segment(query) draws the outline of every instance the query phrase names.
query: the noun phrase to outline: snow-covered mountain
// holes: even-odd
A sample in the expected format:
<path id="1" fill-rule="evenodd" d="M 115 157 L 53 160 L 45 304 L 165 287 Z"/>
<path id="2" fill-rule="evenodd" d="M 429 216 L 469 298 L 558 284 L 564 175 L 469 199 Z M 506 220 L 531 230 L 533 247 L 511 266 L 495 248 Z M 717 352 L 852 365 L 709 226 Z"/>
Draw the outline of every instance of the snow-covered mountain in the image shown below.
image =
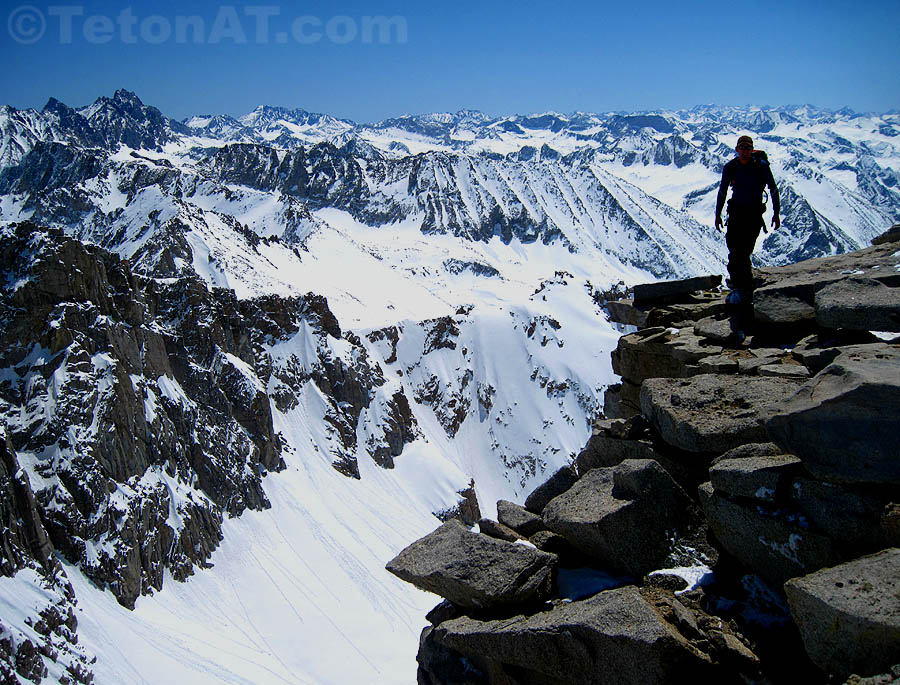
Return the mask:
<path id="1" fill-rule="evenodd" d="M 618 334 L 598 306 L 603 292 L 617 284 L 724 271 L 725 241 L 711 226 L 719 174 L 739 134 L 748 133 L 767 151 L 782 194 L 783 228 L 760 241 L 759 261 L 781 263 L 859 248 L 900 218 L 900 116 L 830 112 L 810 107 L 752 108 L 697 107 L 688 111 L 493 117 L 475 111 L 398 117 L 367 126 L 305 111 L 263 106 L 238 119 L 216 114 L 176 122 L 124 90 L 76 110 L 52 99 L 41 112 L 0 107 L 0 246 L 3 256 L 0 422 L 9 438 L 4 474 L 47 543 L 12 531 L 0 586 L 0 628 L 18 655 L 26 640 L 58 651 L 29 661 L 54 677 L 90 668 L 100 682 L 178 679 L 194 682 L 411 682 L 421 614 L 435 601 L 386 574 L 383 563 L 446 516 L 471 516 L 472 492 L 488 516 L 498 499 L 519 500 L 583 447 L 613 376 L 609 356 Z M 49 607 L 78 620 L 39 632 L 34 621 Z"/>
<path id="2" fill-rule="evenodd" d="M 783 232 L 768 236 L 760 254 L 761 263 L 781 263 L 848 250 L 865 243 L 898 215 L 898 114 L 864 115 L 845 110 L 832 112 L 809 107 L 751 108 L 698 107 L 687 111 L 632 114 L 548 114 L 497 118 L 471 111 L 399 117 L 367 126 L 301 110 L 263 106 L 238 119 L 222 116 L 193 117 L 182 123 L 170 120 L 126 90 L 76 110 L 52 99 L 41 112 L 4 107 L 0 115 L 0 160 L 3 164 L 4 221 L 24 216 L 60 222 L 49 207 L 42 215 L 15 211 L 15 202 L 24 196 L 37 205 L 40 193 L 108 178 L 113 168 L 146 176 L 149 166 L 170 168 L 179 179 L 239 185 L 257 190 L 279 190 L 279 207 L 298 197 L 308 209 L 339 208 L 371 226 L 414 218 L 425 231 L 448 232 L 476 239 L 560 240 L 577 250 L 597 248 L 623 256 L 625 261 L 660 276 L 699 270 L 698 261 L 675 262 L 683 247 L 697 245 L 704 265 L 721 243 L 709 228 L 719 172 L 739 133 L 750 132 L 767 152 L 783 194 Z M 114 200 L 100 191 L 88 193 L 100 214 L 85 207 L 68 219 L 70 223 L 108 222 Z M 77 159 L 60 161 L 54 143 L 64 145 Z M 660 248 L 656 255 L 628 256 L 626 247 L 637 243 L 645 254 Z M 58 213 L 79 203 L 51 197 Z M 666 245 L 667 234 L 680 243 Z M 74 177 L 72 163 L 83 166 Z"/>

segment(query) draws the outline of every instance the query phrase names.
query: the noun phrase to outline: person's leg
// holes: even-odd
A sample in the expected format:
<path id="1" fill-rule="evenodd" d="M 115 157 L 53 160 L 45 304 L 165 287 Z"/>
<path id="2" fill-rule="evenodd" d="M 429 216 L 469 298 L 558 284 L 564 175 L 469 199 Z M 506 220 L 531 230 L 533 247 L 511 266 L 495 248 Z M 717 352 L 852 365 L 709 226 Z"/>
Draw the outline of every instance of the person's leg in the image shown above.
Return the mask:
<path id="1" fill-rule="evenodd" d="M 753 286 L 752 270 L 750 257 L 755 246 L 756 238 L 751 225 L 745 221 L 735 221 L 735 217 L 730 217 L 729 226 L 726 236 L 726 242 L 729 250 L 728 271 L 732 290 L 741 291 L 752 290 Z"/>
<path id="2" fill-rule="evenodd" d="M 753 251 L 760 228 L 760 216 L 729 215 L 729 223 L 726 240 L 729 250 L 728 268 L 732 291 L 729 297 L 730 313 L 730 328 L 737 338 L 743 339 L 744 335 L 752 330 L 754 321 L 753 298 L 753 277 L 750 257 Z"/>

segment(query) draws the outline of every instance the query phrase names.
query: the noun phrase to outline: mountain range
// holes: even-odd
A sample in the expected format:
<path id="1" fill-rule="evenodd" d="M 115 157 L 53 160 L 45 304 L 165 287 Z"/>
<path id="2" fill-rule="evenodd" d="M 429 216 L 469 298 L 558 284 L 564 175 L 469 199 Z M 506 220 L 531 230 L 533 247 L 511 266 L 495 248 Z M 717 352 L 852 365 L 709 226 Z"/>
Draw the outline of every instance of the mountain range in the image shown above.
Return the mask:
<path id="1" fill-rule="evenodd" d="M 601 302 L 635 283 L 725 271 L 725 240 L 711 227 L 720 172 L 739 134 L 749 133 L 768 154 L 782 196 L 782 228 L 761 238 L 756 261 L 776 265 L 858 249 L 900 218 L 900 115 L 826 111 L 812 107 L 697 107 L 687 111 L 494 117 L 475 111 L 405 116 L 365 125 L 321 114 L 263 106 L 239 118 L 213 114 L 176 122 L 124 89 L 77 109 L 53 99 L 40 111 L 0 107 L 0 250 L 4 254 L 0 372 L 0 421 L 7 436 L 8 478 L 33 494 L 28 514 L 47 539 L 36 547 L 11 539 L 0 588 L 0 621 L 13 644 L 50 644 L 58 657 L 38 656 L 50 677 L 92 671 L 98 683 L 179 678 L 193 682 L 410 682 L 420 619 L 434 599 L 389 577 L 382 567 L 397 551 L 447 517 L 471 518 L 475 498 L 487 516 L 498 499 L 518 501 L 582 449 L 601 410 L 619 329 L 607 320 Z M 78 619 L 58 645 L 33 627 L 49 606 Z"/>

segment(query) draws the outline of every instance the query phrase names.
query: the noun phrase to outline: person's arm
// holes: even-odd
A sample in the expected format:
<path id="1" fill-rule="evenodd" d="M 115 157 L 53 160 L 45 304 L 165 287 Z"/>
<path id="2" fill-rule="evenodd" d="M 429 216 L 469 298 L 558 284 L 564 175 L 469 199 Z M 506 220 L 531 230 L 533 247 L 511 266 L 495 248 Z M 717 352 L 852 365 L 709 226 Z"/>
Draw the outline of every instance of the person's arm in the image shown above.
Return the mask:
<path id="1" fill-rule="evenodd" d="M 727 163 L 723 168 L 720 184 L 717 197 L 715 215 L 715 227 L 720 230 L 722 225 L 721 213 L 724 206 L 730 181 L 729 168 Z"/>
<path id="2" fill-rule="evenodd" d="M 766 183 L 768 187 L 770 197 L 772 202 L 773 210 L 772 226 L 776 229 L 780 227 L 780 198 L 778 190 L 772 174 L 770 166 L 766 165 Z"/>

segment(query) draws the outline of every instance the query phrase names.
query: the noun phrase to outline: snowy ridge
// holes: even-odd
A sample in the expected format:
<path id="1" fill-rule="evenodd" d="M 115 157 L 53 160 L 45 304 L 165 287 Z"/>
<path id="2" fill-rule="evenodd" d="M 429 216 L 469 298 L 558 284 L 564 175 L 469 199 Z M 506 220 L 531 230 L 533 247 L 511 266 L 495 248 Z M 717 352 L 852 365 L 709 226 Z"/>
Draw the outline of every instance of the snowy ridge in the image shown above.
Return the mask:
<path id="1" fill-rule="evenodd" d="M 215 196 L 213 202 L 264 235 L 282 235 L 293 218 L 308 209 L 338 208 L 373 226 L 416 217 L 424 231 L 449 232 L 472 239 L 517 235 L 521 240 L 567 240 L 577 249 L 593 242 L 609 252 L 627 252 L 635 244 L 645 253 L 661 247 L 663 253 L 634 262 L 658 276 L 684 276 L 714 267 L 721 240 L 707 228 L 711 225 L 719 171 L 739 133 L 750 132 L 768 153 L 781 189 L 799 200 L 785 204 L 781 237 L 769 236 L 760 248 L 759 263 L 781 263 L 860 247 L 897 218 L 900 156 L 897 115 L 867 115 L 791 107 L 763 109 L 705 107 L 677 113 L 539 115 L 493 118 L 474 112 L 404 117 L 364 126 L 301 110 L 261 107 L 239 120 L 222 117 L 194 117 L 188 125 L 170 121 L 123 90 L 77 112 L 53 100 L 42 113 L 4 109 L 2 120 L 5 179 L 0 185 L 0 221 L 30 218 L 47 223 L 77 225 L 99 221 L 98 232 L 109 235 L 117 198 L 132 199 L 121 185 L 154 183 L 184 174 L 168 192 Z M 132 179 L 117 178 L 104 189 L 86 185 L 87 197 L 104 215 L 73 211 L 74 200 L 37 181 L 30 167 L 51 168 L 57 189 L 109 177 L 106 159 L 118 161 Z M 249 217 L 220 204 L 220 198 L 242 191 L 238 186 L 264 191 L 271 198 Z M 111 148 L 115 154 L 79 153 L 69 162 L 47 148 L 23 166 L 24 157 L 38 143 L 52 140 L 86 150 L 94 146 Z M 633 203 L 646 212 L 653 204 L 663 210 L 666 220 L 621 207 L 623 182 L 630 184 Z M 619 241 L 609 234 L 632 222 L 653 236 L 629 235 Z M 671 262 L 701 244 L 700 261 Z M 190 186 L 212 181 L 216 186 L 199 192 Z M 136 178 L 127 166 L 148 165 Z M 258 227 L 268 216 L 279 221 L 272 227 Z"/>

